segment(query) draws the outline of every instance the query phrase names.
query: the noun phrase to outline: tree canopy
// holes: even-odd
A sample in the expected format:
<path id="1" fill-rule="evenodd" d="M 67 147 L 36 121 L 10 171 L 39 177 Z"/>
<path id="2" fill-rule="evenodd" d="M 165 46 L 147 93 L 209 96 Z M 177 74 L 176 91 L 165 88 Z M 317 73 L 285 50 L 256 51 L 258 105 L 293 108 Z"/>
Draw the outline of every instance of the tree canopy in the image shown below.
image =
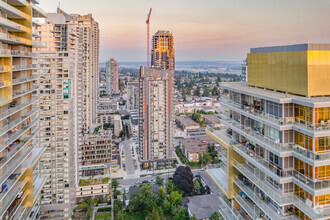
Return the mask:
<path id="1" fill-rule="evenodd" d="M 190 168 L 186 166 L 179 166 L 176 170 L 173 176 L 173 181 L 177 189 L 181 190 L 185 193 L 183 194 L 190 194 L 193 192 L 194 186 L 193 180 L 194 176 Z"/>

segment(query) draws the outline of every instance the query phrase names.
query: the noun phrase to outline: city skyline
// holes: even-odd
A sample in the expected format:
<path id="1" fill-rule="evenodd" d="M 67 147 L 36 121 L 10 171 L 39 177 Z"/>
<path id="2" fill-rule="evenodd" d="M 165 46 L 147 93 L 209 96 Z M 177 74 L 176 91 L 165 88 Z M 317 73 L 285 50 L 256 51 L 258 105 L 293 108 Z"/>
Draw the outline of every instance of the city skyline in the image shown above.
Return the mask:
<path id="1" fill-rule="evenodd" d="M 150 36 L 160 30 L 171 30 L 176 37 L 175 43 L 177 51 L 176 60 L 181 61 L 206 60 L 211 61 L 242 61 L 251 47 L 282 45 L 287 45 L 295 43 L 326 43 L 329 32 L 326 27 L 326 22 L 330 17 L 327 13 L 330 2 L 322 0 L 316 4 L 311 1 L 301 1 L 295 0 L 283 3 L 258 0 L 248 1 L 241 0 L 229 1 L 220 1 L 210 0 L 206 3 L 194 0 L 175 2 L 173 0 L 164 2 L 147 0 L 135 1 L 110 1 L 98 0 L 91 3 L 87 0 L 82 0 L 78 10 L 74 1 L 61 1 L 61 9 L 81 14 L 93 13 L 94 18 L 99 21 L 101 30 L 101 39 L 100 62 L 104 62 L 114 56 L 119 62 L 134 61 L 146 61 L 146 26 L 145 22 L 149 8 L 153 8 L 150 25 Z M 39 5 L 48 12 L 55 12 L 59 1 L 42 0 Z"/>

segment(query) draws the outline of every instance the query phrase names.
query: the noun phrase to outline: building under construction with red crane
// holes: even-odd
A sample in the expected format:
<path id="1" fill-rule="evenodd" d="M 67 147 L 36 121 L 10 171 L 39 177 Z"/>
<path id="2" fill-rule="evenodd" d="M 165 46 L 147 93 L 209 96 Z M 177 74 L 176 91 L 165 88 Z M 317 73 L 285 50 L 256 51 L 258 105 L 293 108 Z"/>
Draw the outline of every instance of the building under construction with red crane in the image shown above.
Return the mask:
<path id="1" fill-rule="evenodd" d="M 146 21 L 147 27 L 147 67 L 141 67 L 139 79 L 139 155 L 143 168 L 154 168 L 158 166 L 164 166 L 173 163 L 175 160 L 173 148 L 173 95 L 174 69 L 174 46 L 172 33 L 168 31 L 159 31 L 153 36 L 152 45 L 152 53 L 151 68 L 150 65 L 150 46 L 149 29 L 151 10 L 151 8 Z"/>

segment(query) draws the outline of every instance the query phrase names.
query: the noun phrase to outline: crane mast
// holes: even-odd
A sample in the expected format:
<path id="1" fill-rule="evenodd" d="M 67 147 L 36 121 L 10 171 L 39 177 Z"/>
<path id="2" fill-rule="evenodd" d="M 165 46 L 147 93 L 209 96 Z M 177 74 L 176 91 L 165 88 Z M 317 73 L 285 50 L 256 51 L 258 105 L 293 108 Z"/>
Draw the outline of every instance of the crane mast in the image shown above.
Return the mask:
<path id="1" fill-rule="evenodd" d="M 146 21 L 147 27 L 147 67 L 150 67 L 150 35 L 149 28 L 150 18 L 152 10 L 152 8 L 150 8 L 148 16 Z"/>

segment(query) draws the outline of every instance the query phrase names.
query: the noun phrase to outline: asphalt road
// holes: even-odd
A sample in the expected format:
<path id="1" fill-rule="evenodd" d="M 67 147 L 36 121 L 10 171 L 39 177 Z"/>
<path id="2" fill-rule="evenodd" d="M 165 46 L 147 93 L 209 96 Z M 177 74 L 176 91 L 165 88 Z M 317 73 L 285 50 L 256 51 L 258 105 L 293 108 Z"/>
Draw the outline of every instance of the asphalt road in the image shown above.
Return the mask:
<path id="1" fill-rule="evenodd" d="M 123 145 L 123 150 L 125 157 L 125 168 L 128 175 L 135 174 L 134 164 L 132 155 L 131 150 L 130 141 L 124 141 L 120 143 Z"/>

